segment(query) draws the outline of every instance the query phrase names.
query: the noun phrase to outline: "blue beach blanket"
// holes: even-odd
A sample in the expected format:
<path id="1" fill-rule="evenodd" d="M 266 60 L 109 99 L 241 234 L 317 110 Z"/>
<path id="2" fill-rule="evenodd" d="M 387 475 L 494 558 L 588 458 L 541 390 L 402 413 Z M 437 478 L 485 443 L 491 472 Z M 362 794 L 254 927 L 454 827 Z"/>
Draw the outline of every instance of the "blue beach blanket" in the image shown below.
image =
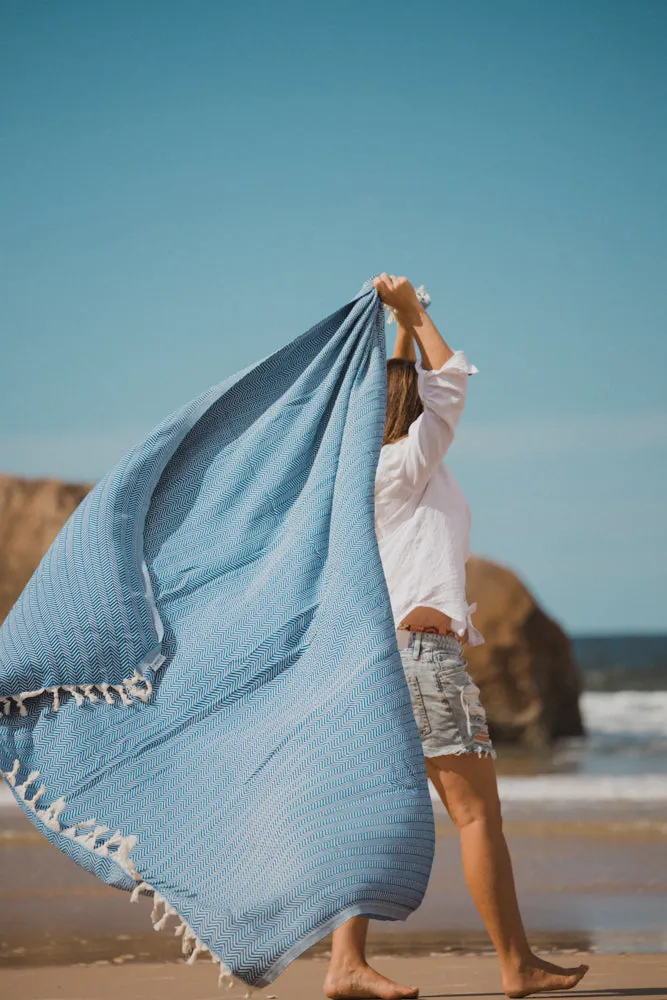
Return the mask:
<path id="1" fill-rule="evenodd" d="M 433 820 L 420 742 L 399 654 L 374 528 L 374 478 L 385 425 L 386 381 L 383 307 L 370 278 L 352 300 L 281 349 L 226 379 L 164 420 L 96 485 L 67 521 L 0 630 L 0 767 L 25 814 L 53 844 L 100 879 L 132 893 L 153 895 L 153 923 L 181 935 L 189 962 L 204 953 L 250 986 L 268 985 L 299 953 L 356 913 L 380 919 L 404 919 L 421 903 L 430 872 L 434 842 Z"/>

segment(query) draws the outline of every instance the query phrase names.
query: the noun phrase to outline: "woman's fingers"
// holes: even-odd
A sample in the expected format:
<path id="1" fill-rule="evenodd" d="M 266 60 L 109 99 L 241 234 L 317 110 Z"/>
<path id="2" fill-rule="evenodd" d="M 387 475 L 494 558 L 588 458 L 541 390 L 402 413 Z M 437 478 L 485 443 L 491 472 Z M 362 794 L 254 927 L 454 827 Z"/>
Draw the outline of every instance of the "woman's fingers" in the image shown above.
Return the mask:
<path id="1" fill-rule="evenodd" d="M 374 284 L 379 296 L 384 303 L 394 309 L 414 310 L 415 305 L 418 305 L 415 292 L 409 280 L 404 276 L 398 276 L 384 272 L 374 278 Z"/>
<path id="2" fill-rule="evenodd" d="M 390 277 L 385 271 L 378 276 L 374 280 L 375 287 L 380 297 L 384 301 L 386 301 L 386 296 L 391 294 L 393 287 Z"/>

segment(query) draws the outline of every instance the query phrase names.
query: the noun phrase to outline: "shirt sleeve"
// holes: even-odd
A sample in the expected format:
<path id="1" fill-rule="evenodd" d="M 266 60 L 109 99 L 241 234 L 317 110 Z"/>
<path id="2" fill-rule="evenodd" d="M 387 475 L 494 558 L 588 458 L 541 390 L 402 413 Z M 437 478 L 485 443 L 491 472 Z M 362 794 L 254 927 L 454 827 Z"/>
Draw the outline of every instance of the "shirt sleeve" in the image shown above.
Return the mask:
<path id="1" fill-rule="evenodd" d="M 453 440 L 456 428 L 465 403 L 468 376 L 477 373 L 478 369 L 469 362 L 463 351 L 457 351 L 438 369 L 424 369 L 419 358 L 415 364 L 418 380 L 418 390 L 424 409 L 418 418 L 410 424 L 407 438 L 403 443 L 400 465 L 396 473 L 410 490 L 423 491 L 435 468 L 447 452 Z"/>

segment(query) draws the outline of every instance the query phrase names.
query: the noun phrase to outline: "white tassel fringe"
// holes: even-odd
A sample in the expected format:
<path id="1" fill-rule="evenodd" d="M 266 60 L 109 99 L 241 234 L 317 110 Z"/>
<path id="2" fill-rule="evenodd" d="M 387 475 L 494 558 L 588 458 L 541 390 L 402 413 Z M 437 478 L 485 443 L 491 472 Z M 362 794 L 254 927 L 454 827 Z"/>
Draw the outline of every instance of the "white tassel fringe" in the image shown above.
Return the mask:
<path id="1" fill-rule="evenodd" d="M 0 703 L 4 715 L 8 716 L 14 705 L 19 708 L 19 714 L 24 717 L 28 714 L 24 701 L 47 693 L 53 697 L 52 709 L 55 713 L 59 710 L 63 693 L 71 694 L 79 707 L 87 700 L 93 703 L 99 702 L 101 695 L 108 704 L 114 704 L 114 694 L 119 697 L 123 705 L 129 706 L 137 699 L 145 703 L 149 700 L 152 690 L 152 685 L 149 679 L 135 670 L 133 676 L 124 680 L 121 684 L 113 685 L 107 683 L 79 685 L 63 685 L 44 688 L 15 695 L 0 697 Z"/>
<path id="2" fill-rule="evenodd" d="M 193 964 L 200 954 L 207 954 L 213 962 L 219 965 L 218 985 L 222 986 L 225 982 L 228 987 L 233 986 L 235 981 L 232 973 L 216 955 L 199 939 L 194 931 L 183 917 L 168 903 L 164 897 L 146 883 L 142 881 L 135 889 L 132 894 L 131 901 L 136 902 L 142 892 L 153 891 L 153 908 L 151 914 L 151 920 L 156 931 L 164 929 L 169 918 L 173 916 L 178 920 L 174 930 L 174 936 L 182 936 L 182 944 L 181 948 L 183 955 L 187 956 L 187 964 Z"/>
<path id="3" fill-rule="evenodd" d="M 233 986 L 236 981 L 231 971 L 199 938 L 187 922 L 163 896 L 141 878 L 129 856 L 136 845 L 138 839 L 133 835 L 125 836 L 118 830 L 102 840 L 110 832 L 108 826 L 98 825 L 95 817 L 65 828 L 60 822 L 59 816 L 66 806 L 65 798 L 61 797 L 42 810 L 36 804 L 46 790 L 43 783 L 29 799 L 27 791 L 39 779 L 39 771 L 32 771 L 21 784 L 16 784 L 21 765 L 17 758 L 11 770 L 2 773 L 17 795 L 48 828 L 101 855 L 110 857 L 138 883 L 130 895 L 130 902 L 137 902 L 141 894 L 153 894 L 153 906 L 151 920 L 155 930 L 162 930 L 171 916 L 175 917 L 178 922 L 173 934 L 182 937 L 182 953 L 188 956 L 186 964 L 193 964 L 200 955 L 208 954 L 212 962 L 219 965 L 218 985 Z M 248 991 L 245 996 L 250 997 L 252 991 Z"/>

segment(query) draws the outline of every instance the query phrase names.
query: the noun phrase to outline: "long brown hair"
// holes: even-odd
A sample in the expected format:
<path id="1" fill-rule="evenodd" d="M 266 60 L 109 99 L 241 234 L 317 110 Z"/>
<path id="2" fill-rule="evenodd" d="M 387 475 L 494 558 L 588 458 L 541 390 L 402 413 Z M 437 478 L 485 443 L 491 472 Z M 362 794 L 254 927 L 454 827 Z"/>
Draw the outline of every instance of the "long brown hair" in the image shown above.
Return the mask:
<path id="1" fill-rule="evenodd" d="M 386 361 L 387 375 L 387 397 L 386 416 L 383 445 L 394 442 L 408 433 L 409 426 L 423 411 L 423 405 L 417 391 L 417 374 L 414 361 L 401 358 L 391 358 Z"/>

